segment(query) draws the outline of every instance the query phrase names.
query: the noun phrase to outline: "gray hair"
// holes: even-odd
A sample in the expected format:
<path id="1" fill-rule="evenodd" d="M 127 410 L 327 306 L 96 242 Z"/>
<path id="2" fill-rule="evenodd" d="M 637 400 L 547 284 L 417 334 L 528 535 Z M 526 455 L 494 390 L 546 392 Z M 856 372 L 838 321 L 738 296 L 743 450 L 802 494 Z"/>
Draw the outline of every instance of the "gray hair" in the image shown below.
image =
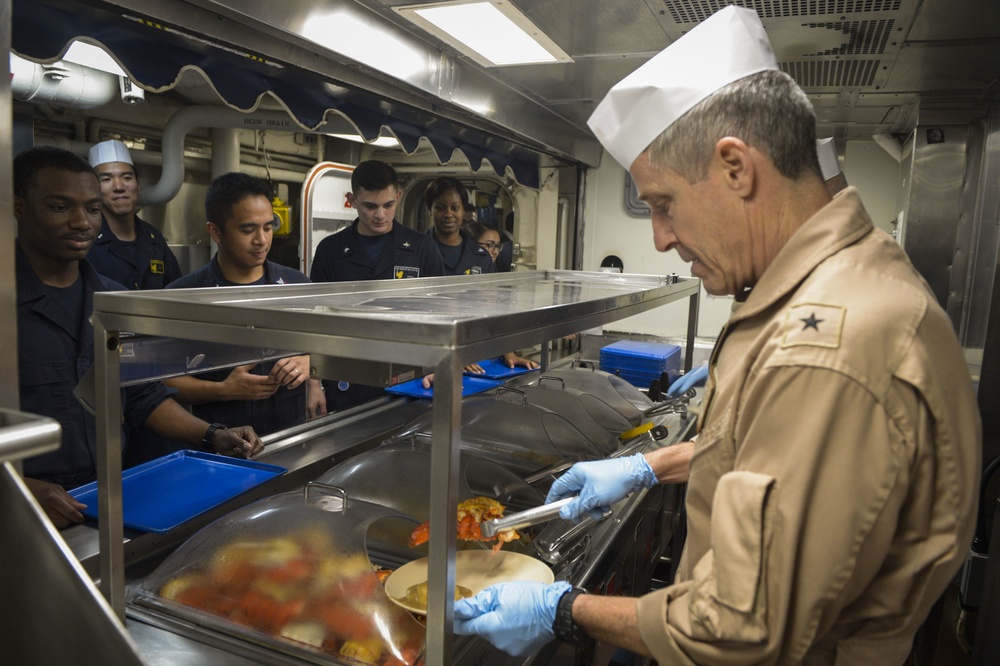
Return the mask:
<path id="1" fill-rule="evenodd" d="M 805 94 L 788 74 L 773 69 L 742 78 L 723 87 L 695 106 L 656 138 L 648 148 L 651 165 L 658 168 L 670 168 L 692 183 L 699 182 L 707 176 L 709 164 L 717 141 L 726 136 L 737 137 L 766 155 L 783 176 L 796 181 L 807 172 L 821 175 L 815 146 L 816 120 L 812 105 Z"/>

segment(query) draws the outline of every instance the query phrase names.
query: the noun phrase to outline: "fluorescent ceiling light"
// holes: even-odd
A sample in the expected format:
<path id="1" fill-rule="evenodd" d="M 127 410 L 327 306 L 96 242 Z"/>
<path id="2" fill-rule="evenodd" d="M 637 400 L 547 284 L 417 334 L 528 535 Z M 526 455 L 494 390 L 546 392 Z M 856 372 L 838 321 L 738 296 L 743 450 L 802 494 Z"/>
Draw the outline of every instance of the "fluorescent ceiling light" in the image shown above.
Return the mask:
<path id="1" fill-rule="evenodd" d="M 63 60 L 120 76 L 127 76 L 115 60 L 102 48 L 84 42 L 74 41 L 64 55 Z"/>
<path id="2" fill-rule="evenodd" d="M 380 136 L 372 141 L 366 141 L 360 134 L 346 134 L 334 133 L 327 135 L 335 138 L 380 147 L 390 148 L 397 147 L 401 145 L 395 137 L 387 136 Z"/>
<path id="3" fill-rule="evenodd" d="M 388 32 L 379 33 L 379 24 L 369 16 L 355 13 L 348 9 L 339 9 L 330 13 L 320 10 L 306 19 L 301 30 L 301 35 L 307 39 L 368 66 L 404 81 L 423 75 L 427 67 L 420 51 L 406 40 Z M 406 35 L 415 45 L 416 38 Z"/>
<path id="4" fill-rule="evenodd" d="M 401 15 L 486 67 L 565 62 L 573 62 L 569 56 L 523 14 L 506 0 L 456 0 L 452 2 L 430 3 L 392 8 Z"/>

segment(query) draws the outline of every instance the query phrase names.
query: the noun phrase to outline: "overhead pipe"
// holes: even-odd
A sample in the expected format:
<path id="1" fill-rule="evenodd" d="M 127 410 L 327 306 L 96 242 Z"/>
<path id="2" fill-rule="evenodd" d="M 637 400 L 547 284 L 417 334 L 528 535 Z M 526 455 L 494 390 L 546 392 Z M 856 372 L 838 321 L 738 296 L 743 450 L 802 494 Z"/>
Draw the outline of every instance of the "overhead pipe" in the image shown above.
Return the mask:
<path id="1" fill-rule="evenodd" d="M 119 93 L 119 76 L 89 67 L 66 61 L 60 61 L 50 64 L 41 64 L 30 61 L 10 53 L 11 90 L 12 96 L 18 100 L 39 103 L 57 103 L 62 106 L 77 109 L 88 109 L 100 106 L 109 102 Z"/>
<path id="2" fill-rule="evenodd" d="M 213 128 L 211 132 L 212 143 L 211 174 L 213 178 L 228 173 L 240 170 L 240 146 L 238 130 L 230 128 Z"/>
<path id="3" fill-rule="evenodd" d="M 249 175 L 265 178 L 269 175 L 275 180 L 295 183 L 300 182 L 306 177 L 306 171 L 301 172 L 292 170 L 271 167 L 269 171 L 263 166 L 246 164 L 239 164 L 238 170 Z M 92 142 L 81 141 L 52 136 L 37 137 L 34 145 L 48 145 L 66 149 L 86 159 Z M 162 167 L 162 157 L 160 153 L 148 150 L 135 150 L 130 153 L 135 165 Z M 202 156 L 184 156 L 184 166 L 187 170 L 212 174 L 210 158 Z"/>
<path id="4" fill-rule="evenodd" d="M 168 202 L 179 192 L 184 176 L 184 144 L 186 135 L 195 128 L 224 128 L 312 133 L 343 133 L 348 127 L 350 132 L 358 132 L 346 119 L 336 119 L 311 130 L 302 128 L 286 111 L 260 111 L 245 113 L 228 107 L 212 106 L 191 106 L 182 109 L 173 114 L 164 126 L 162 141 L 162 170 L 159 182 L 142 188 L 140 201 L 141 205 L 159 205 Z"/>

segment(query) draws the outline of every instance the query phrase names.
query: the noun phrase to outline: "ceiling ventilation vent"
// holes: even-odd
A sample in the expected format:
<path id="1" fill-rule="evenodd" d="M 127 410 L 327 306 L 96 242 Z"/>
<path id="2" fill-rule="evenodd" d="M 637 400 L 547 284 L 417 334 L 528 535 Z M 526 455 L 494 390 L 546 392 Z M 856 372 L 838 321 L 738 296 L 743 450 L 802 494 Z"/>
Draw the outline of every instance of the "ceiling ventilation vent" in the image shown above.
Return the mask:
<path id="1" fill-rule="evenodd" d="M 848 43 L 839 48 L 824 50 L 804 55 L 817 56 L 846 55 L 883 55 L 894 24 L 894 20 L 879 20 L 875 21 L 866 21 L 815 23 L 802 24 L 806 27 L 833 30 L 851 35 Z"/>
<path id="2" fill-rule="evenodd" d="M 754 9 L 763 19 L 789 17 L 804 17 L 840 14 L 899 11 L 903 0 L 745 0 L 735 2 L 724 0 L 704 0 L 700 1 L 682 0 L 663 0 L 664 6 L 676 23 L 680 24 L 699 23 L 721 9 L 731 4 Z"/>
<path id="3" fill-rule="evenodd" d="M 793 77 L 800 86 L 808 91 L 824 88 L 842 89 L 873 86 L 881 60 L 838 60 L 836 61 L 797 61 L 780 63 L 781 69 Z"/>

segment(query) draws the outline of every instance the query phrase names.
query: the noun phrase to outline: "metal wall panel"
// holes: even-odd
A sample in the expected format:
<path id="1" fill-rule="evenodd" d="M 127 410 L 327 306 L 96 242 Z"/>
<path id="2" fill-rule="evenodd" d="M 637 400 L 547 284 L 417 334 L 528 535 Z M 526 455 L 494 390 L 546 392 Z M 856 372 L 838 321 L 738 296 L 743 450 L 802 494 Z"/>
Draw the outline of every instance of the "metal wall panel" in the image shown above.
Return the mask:
<path id="1" fill-rule="evenodd" d="M 968 238 L 968 234 L 958 232 L 962 225 L 971 224 L 971 215 L 962 213 L 963 184 L 966 170 L 966 150 L 969 132 L 967 126 L 930 126 L 918 125 L 915 132 L 908 186 L 908 199 L 905 203 L 905 226 L 901 238 L 904 247 L 914 265 L 927 281 L 941 305 L 947 309 L 957 332 L 961 321 L 961 293 L 952 298 L 952 291 L 956 244 L 959 238 Z"/>
<path id="2" fill-rule="evenodd" d="M 986 332 L 991 308 L 992 286 L 995 278 L 997 261 L 1000 250 L 1000 100 L 991 104 L 989 117 L 982 123 L 983 141 L 981 164 L 978 181 L 979 196 L 975 213 L 975 224 L 976 228 L 966 317 L 962 329 L 962 342 L 965 347 L 982 350 L 987 342 Z"/>

